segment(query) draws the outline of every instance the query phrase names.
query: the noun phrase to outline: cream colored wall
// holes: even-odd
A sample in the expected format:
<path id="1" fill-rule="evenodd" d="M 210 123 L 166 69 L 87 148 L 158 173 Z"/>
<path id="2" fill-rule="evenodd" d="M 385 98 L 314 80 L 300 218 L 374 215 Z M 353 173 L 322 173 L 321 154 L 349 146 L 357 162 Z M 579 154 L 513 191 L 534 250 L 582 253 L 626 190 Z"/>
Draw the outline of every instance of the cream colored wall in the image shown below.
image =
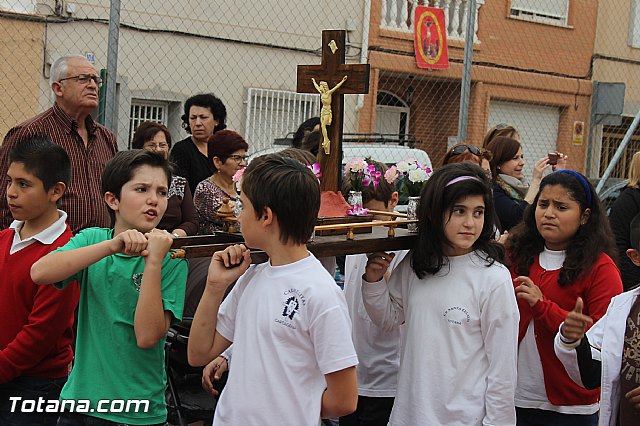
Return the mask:
<path id="1" fill-rule="evenodd" d="M 38 99 L 40 92 L 40 75 L 42 64 L 43 24 L 39 23 L 12 20 L 0 17 L 0 34 L 2 34 L 2 41 L 0 47 L 0 91 L 4 99 L 0 103 L 0 143 L 9 129 L 15 125 L 31 117 L 40 111 Z"/>
<path id="2" fill-rule="evenodd" d="M 346 20 L 354 20 L 357 28 L 352 34 L 359 43 L 361 39 L 362 30 L 363 0 L 319 0 L 313 3 L 306 1 L 265 0 L 254 2 L 243 2 L 235 0 L 218 0 L 214 2 L 204 2 L 200 0 L 170 0 L 160 3 L 156 0 L 141 0 L 121 3 L 121 23 L 143 28 L 165 28 L 179 32 L 192 33 L 225 39 L 234 39 L 308 49 L 317 49 L 317 35 L 324 29 L 344 29 Z M 73 16 L 77 18 L 98 18 L 107 19 L 109 15 L 108 2 L 97 0 L 74 1 L 78 10 Z"/>

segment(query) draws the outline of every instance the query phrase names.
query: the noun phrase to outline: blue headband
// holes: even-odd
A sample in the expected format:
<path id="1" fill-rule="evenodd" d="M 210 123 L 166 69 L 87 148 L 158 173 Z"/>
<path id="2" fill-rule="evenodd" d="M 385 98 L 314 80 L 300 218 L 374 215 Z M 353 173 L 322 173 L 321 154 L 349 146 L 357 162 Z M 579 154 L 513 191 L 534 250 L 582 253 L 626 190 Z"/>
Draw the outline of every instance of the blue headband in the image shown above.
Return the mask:
<path id="1" fill-rule="evenodd" d="M 581 174 L 576 172 L 572 170 L 562 169 L 564 170 L 558 170 L 554 173 L 564 173 L 569 174 L 577 178 L 584 190 L 587 202 L 587 208 L 591 208 L 592 199 L 592 195 L 591 190 L 587 181 Z"/>

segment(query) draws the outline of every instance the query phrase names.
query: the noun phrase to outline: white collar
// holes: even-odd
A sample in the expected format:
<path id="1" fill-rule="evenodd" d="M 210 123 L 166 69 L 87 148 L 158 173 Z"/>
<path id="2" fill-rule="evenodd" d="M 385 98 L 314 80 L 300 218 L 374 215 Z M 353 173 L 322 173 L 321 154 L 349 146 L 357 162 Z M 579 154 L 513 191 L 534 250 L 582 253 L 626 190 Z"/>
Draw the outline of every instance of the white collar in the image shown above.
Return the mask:
<path id="1" fill-rule="evenodd" d="M 14 220 L 9 227 L 9 228 L 14 230 L 14 237 L 11 249 L 10 250 L 10 255 L 28 246 L 37 240 L 43 244 L 52 244 L 66 229 L 66 223 L 67 215 L 64 211 L 57 209 L 59 217 L 53 224 L 36 234 L 23 240 L 20 238 L 20 231 L 25 222 Z"/>

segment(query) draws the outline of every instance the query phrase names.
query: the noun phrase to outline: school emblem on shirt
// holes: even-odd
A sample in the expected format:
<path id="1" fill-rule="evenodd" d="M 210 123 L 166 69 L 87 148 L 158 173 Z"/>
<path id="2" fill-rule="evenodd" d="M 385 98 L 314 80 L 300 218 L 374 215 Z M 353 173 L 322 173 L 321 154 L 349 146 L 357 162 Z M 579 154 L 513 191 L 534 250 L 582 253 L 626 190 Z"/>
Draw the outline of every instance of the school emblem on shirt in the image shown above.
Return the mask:
<path id="1" fill-rule="evenodd" d="M 306 305 L 306 298 L 298 289 L 289 289 L 284 292 L 284 296 L 282 304 L 282 310 L 279 315 L 275 320 L 275 322 L 294 330 L 298 327 L 294 324 L 294 319 L 302 307 Z"/>
<path id="2" fill-rule="evenodd" d="M 293 320 L 293 318 L 299 309 L 300 303 L 296 296 L 291 296 L 285 301 L 285 305 L 282 314 L 283 317 L 287 317 L 289 320 Z"/>
<path id="3" fill-rule="evenodd" d="M 135 289 L 135 290 L 139 292 L 141 287 L 141 284 L 143 273 L 137 273 L 132 275 L 132 283 Z"/>
<path id="4" fill-rule="evenodd" d="M 455 325 L 461 326 L 465 323 L 470 323 L 470 316 L 468 312 L 465 308 L 457 306 L 453 306 L 445 310 L 443 314 L 444 319 L 450 324 Z"/>

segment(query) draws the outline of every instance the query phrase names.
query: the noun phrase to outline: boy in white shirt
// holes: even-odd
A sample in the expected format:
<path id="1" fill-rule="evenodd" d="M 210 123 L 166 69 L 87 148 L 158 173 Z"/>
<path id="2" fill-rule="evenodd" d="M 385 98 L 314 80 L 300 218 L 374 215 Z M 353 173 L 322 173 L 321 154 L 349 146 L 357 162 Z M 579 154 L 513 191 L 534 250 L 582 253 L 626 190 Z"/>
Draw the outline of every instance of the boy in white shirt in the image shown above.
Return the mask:
<path id="1" fill-rule="evenodd" d="M 243 209 L 239 219 L 247 246 L 265 251 L 269 256 L 270 262 L 251 266 L 250 251 L 243 245 L 235 245 L 213 255 L 205 289 L 192 323 L 188 348 L 189 363 L 202 366 L 215 358 L 233 342 L 234 346 L 234 365 L 216 409 L 213 425 L 318 425 L 320 419 L 344 415 L 356 410 L 357 388 L 355 369 L 357 359 L 350 335 L 350 323 L 344 297 L 332 278 L 305 246 L 314 228 L 320 202 L 320 191 L 317 179 L 309 169 L 298 161 L 273 155 L 266 155 L 253 160 L 243 175 L 241 198 Z M 221 305 L 222 298 L 227 287 L 238 278 L 237 283 Z"/>

